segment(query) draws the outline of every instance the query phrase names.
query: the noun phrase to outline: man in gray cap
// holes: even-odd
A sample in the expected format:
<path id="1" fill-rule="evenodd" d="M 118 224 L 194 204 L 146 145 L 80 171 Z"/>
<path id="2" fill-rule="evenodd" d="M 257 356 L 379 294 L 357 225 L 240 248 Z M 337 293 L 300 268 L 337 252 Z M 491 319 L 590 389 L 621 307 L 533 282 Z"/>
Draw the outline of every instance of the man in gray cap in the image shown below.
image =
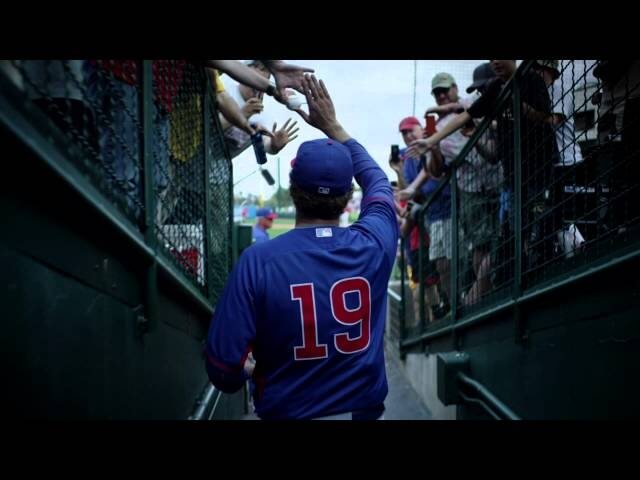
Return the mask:
<path id="1" fill-rule="evenodd" d="M 449 295 L 449 279 L 451 252 L 451 224 L 450 201 L 450 189 L 445 187 L 440 194 L 445 205 L 443 218 L 429 223 L 430 238 L 429 257 L 434 260 L 441 275 L 441 285 L 447 299 Z M 459 97 L 457 85 L 453 76 L 446 72 L 442 72 L 435 75 L 432 80 L 432 88 L 431 92 L 438 106 L 427 109 L 425 115 L 437 113 L 436 131 L 440 130 L 455 117 L 455 112 L 459 112 L 464 110 Z M 439 145 L 445 169 L 438 172 L 431 172 L 435 180 L 442 175 L 466 143 L 468 139 L 460 132 L 456 132 Z M 435 188 L 438 184 L 432 180 L 431 185 Z"/>
<path id="2" fill-rule="evenodd" d="M 484 294 L 490 291 L 491 245 L 498 233 L 497 216 L 499 189 L 503 181 L 502 165 L 497 161 L 495 152 L 496 132 L 493 126 L 485 132 L 457 170 L 457 182 L 460 195 L 460 208 L 461 244 L 466 246 L 460 249 L 462 255 L 469 253 L 467 280 L 462 284 L 465 290 L 463 304 L 473 304 Z M 458 131 L 439 142 L 445 164 L 436 157 L 429 163 L 429 172 L 438 178 L 457 157 L 470 136 L 474 134 L 474 128 L 470 127 Z M 443 72 L 435 76 L 432 83 L 437 102 L 442 103 L 443 109 L 452 112 L 457 108 L 463 110 L 473 102 L 473 96 L 458 101 L 457 88 L 452 76 Z M 488 62 L 480 65 L 474 70 L 473 82 L 466 90 L 468 94 L 476 90 L 482 93 L 487 83 L 496 76 Z M 457 116 L 452 113 L 442 115 L 436 127 L 439 131 Z M 445 88 L 449 85 L 449 94 L 446 99 L 437 88 Z M 447 100 L 456 100 L 455 103 L 443 104 Z"/>
<path id="3" fill-rule="evenodd" d="M 446 72 L 442 72 L 435 75 L 432 80 L 432 87 L 431 92 L 436 102 L 437 106 L 428 108 L 424 115 L 437 114 L 442 118 L 450 113 L 463 111 L 464 107 L 459 103 L 460 99 L 457 85 L 453 76 Z"/>
<path id="4" fill-rule="evenodd" d="M 446 186 L 439 194 L 440 207 L 436 216 L 430 209 L 429 227 L 430 240 L 429 253 L 429 259 L 434 260 L 441 277 L 441 284 L 445 298 L 449 297 L 449 279 L 451 252 L 451 220 L 450 187 Z M 425 182 L 424 193 L 428 195 L 436 189 L 443 174 L 447 171 L 450 164 L 457 156 L 468 140 L 460 131 L 456 131 L 440 144 L 440 151 L 444 160 L 438 163 L 438 169 L 432 169 L 430 164 L 437 163 L 431 160 L 425 162 L 424 169 L 411 183 L 408 187 L 398 193 L 398 198 L 402 200 L 411 198 Z M 442 72 L 435 75 L 432 80 L 432 93 L 437 105 L 426 110 L 425 117 L 432 114 L 438 114 L 438 119 L 435 127 L 436 131 L 440 131 L 455 117 L 455 113 L 465 110 L 458 94 L 458 88 L 454 78 L 450 73 Z M 435 210 L 435 201 L 430 208 Z"/>

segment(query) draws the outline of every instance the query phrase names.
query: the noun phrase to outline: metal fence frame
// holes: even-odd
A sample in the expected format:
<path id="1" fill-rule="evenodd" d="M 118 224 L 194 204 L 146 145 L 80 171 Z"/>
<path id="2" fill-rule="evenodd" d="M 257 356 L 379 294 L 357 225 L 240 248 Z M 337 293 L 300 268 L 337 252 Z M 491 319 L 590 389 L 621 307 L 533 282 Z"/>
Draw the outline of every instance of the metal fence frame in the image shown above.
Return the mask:
<path id="1" fill-rule="evenodd" d="M 523 285 L 522 189 L 520 103 L 520 87 L 517 81 L 532 68 L 534 60 L 525 60 L 518 68 L 499 96 L 491 114 L 486 116 L 452 164 L 449 174 L 444 177 L 434 192 L 426 199 L 417 216 L 420 232 L 419 283 L 419 324 L 422 328 L 417 334 L 408 332 L 404 323 L 405 316 L 400 314 L 400 337 L 398 341 L 401 355 L 417 347 L 423 348 L 435 339 L 448 335 L 455 335 L 462 330 L 494 318 L 496 314 L 510 310 L 514 319 L 516 341 L 521 341 L 526 334 L 519 310 L 526 304 L 571 285 L 585 278 L 640 257 L 640 244 L 635 244 L 614 256 L 594 260 L 559 273 L 530 286 Z M 509 103 L 511 104 L 514 120 L 514 233 L 514 279 L 507 298 L 497 299 L 465 315 L 460 315 L 458 301 L 459 227 L 457 205 L 458 189 L 456 179 L 457 170 L 488 127 L 496 114 Z M 421 255 L 424 247 L 425 218 L 427 210 L 447 185 L 451 185 L 451 233 L 452 239 L 451 278 L 451 317 L 427 326 L 424 296 L 424 260 Z M 401 277 L 402 293 L 400 299 L 390 298 L 403 312 L 406 307 L 405 285 L 406 273 L 403 260 Z M 400 248 L 404 259 L 405 240 L 401 239 Z"/>
<path id="2" fill-rule="evenodd" d="M 222 237 L 221 243 L 225 246 L 226 263 L 222 277 L 226 279 L 232 265 L 233 187 L 232 162 L 224 140 L 217 112 L 215 96 L 209 78 L 201 67 L 203 83 L 200 92 L 204 107 L 200 121 L 203 125 L 204 139 L 202 145 L 205 161 L 205 172 L 209 173 L 214 161 L 221 162 L 228 171 L 228 180 L 225 186 L 226 207 L 230 215 L 221 221 L 227 225 L 224 231 L 214 231 L 212 219 L 211 187 L 208 174 L 201 179 L 206 197 L 203 240 L 206 262 L 204 269 L 206 281 L 203 289 L 179 267 L 179 263 L 159 245 L 154 216 L 153 172 L 151 145 L 153 88 L 152 79 L 152 60 L 138 61 L 141 73 L 138 86 L 140 92 L 139 101 L 142 130 L 141 180 L 145 211 L 142 225 L 136 226 L 127 215 L 105 196 L 105 192 L 97 185 L 79 171 L 78 164 L 87 162 L 79 148 L 40 111 L 12 81 L 0 72 L 0 121 L 38 155 L 54 175 L 58 176 L 72 189 L 81 195 L 97 214 L 104 218 L 128 241 L 133 255 L 140 255 L 147 265 L 145 315 L 152 323 L 155 316 L 153 309 L 158 295 L 158 277 L 162 274 L 204 313 L 211 315 L 223 285 L 213 285 L 212 279 L 211 240 L 214 235 Z M 217 158 L 213 158 L 214 145 L 218 152 Z"/>

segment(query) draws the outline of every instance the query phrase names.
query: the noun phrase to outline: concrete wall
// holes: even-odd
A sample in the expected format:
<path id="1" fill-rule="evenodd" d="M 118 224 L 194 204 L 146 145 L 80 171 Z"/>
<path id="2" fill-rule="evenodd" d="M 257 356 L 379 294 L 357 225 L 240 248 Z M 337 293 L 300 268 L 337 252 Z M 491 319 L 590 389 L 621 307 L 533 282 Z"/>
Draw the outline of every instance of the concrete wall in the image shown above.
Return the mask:
<path id="1" fill-rule="evenodd" d="M 445 406 L 437 399 L 437 380 L 436 359 L 435 355 L 430 355 L 411 353 L 406 356 L 405 362 L 398 359 L 398 363 L 404 371 L 411 384 L 432 414 L 435 420 L 456 420 L 456 406 Z M 389 296 L 387 304 L 387 320 L 386 329 L 387 353 L 399 357 L 398 341 L 399 329 L 399 303 Z M 407 307 L 407 319 L 413 316 L 410 288 L 406 286 L 409 299 Z M 397 295 L 400 291 L 400 281 L 391 281 L 389 286 Z"/>
<path id="2" fill-rule="evenodd" d="M 422 354 L 407 354 L 404 364 L 407 376 L 412 385 L 426 404 L 432 415 L 434 420 L 456 420 L 456 406 L 446 406 L 441 403 L 437 396 L 437 381 L 436 358 L 435 354 L 428 355 Z"/>

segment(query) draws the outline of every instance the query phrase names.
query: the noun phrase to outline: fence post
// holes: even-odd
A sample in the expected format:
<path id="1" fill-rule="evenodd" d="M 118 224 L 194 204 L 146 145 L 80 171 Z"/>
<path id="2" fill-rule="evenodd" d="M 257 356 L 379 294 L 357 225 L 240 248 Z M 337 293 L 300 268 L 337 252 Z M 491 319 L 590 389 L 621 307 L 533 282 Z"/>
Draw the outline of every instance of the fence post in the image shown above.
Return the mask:
<path id="1" fill-rule="evenodd" d="M 451 282 L 451 294 L 450 305 L 452 322 L 457 318 L 458 299 L 458 265 L 459 259 L 458 240 L 459 236 L 458 225 L 458 216 L 457 199 L 458 195 L 457 186 L 457 167 L 454 166 L 451 172 L 450 182 L 451 186 L 451 219 L 452 225 L 451 234 L 452 256 L 450 268 Z"/>
<path id="2" fill-rule="evenodd" d="M 521 313 L 517 301 L 520 297 L 522 293 L 522 274 L 523 252 L 522 221 L 522 159 L 521 150 L 522 146 L 521 129 L 521 100 L 519 78 L 519 72 L 516 72 L 516 77 L 512 83 L 513 89 L 512 94 L 513 100 L 514 136 L 514 156 L 513 154 L 514 167 L 513 171 L 514 177 L 513 207 L 514 229 L 514 237 L 515 245 L 513 297 L 516 302 L 514 309 L 515 331 L 515 337 L 517 342 L 521 338 L 523 329 Z"/>
<path id="3" fill-rule="evenodd" d="M 147 269 L 146 275 L 145 300 L 145 309 L 147 320 L 152 328 L 156 317 L 158 299 L 157 276 L 157 240 L 155 228 L 155 216 L 156 206 L 153 174 L 154 170 L 152 149 L 153 141 L 153 98 L 152 61 L 145 59 L 142 63 L 142 128 L 143 143 L 142 147 L 143 157 L 144 201 L 145 210 L 144 223 L 144 230 L 145 242 L 154 252 L 154 256 Z"/>
<path id="4" fill-rule="evenodd" d="M 204 280 L 206 283 L 206 292 L 207 298 L 211 301 L 213 296 L 212 281 L 211 237 L 212 233 L 211 228 L 212 224 L 211 189 L 209 179 L 211 170 L 210 125 L 211 93 L 209 87 L 209 80 L 206 69 L 203 69 L 203 86 L 202 91 L 203 97 L 203 115 L 201 120 L 203 124 L 204 171 L 203 178 L 204 197 L 205 201 L 204 210 L 204 216 L 202 229 L 204 253 L 203 254 L 204 270 Z"/>

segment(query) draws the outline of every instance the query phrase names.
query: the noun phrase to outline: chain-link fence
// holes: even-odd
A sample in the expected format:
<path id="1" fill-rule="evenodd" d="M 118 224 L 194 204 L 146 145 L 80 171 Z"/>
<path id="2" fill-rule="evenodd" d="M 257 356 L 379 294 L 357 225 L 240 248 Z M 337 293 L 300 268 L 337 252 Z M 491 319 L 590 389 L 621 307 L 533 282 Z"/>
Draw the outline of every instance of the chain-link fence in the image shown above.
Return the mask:
<path id="1" fill-rule="evenodd" d="M 132 60 L 16 60 L 0 62 L 8 94 L 24 97 L 24 106 L 42 132 L 60 146 L 66 157 L 131 222 L 132 228 L 145 232 L 150 227 L 154 229 L 153 237 L 161 252 L 202 292 L 214 302 L 223 287 L 231 263 L 231 163 L 226 152 L 218 120 L 214 94 L 207 73 L 201 66 L 182 60 L 162 60 L 147 62 Z M 150 91 L 145 92 L 145 75 L 150 75 Z M 145 175 L 150 186 L 151 195 L 145 195 Z M 150 119 L 145 130 L 145 118 Z"/>
<path id="2" fill-rule="evenodd" d="M 517 298 L 537 288 L 548 286 L 637 247 L 640 238 L 638 193 L 640 156 L 640 61 L 539 60 L 522 62 L 510 81 L 494 82 L 464 106 L 472 119 L 438 145 L 444 167 L 434 170 L 433 151 L 422 157 L 432 175 L 423 190 L 422 208 L 415 213 L 415 222 L 422 225 L 422 235 L 407 236 L 404 241 L 410 267 L 419 270 L 412 283 L 414 318 L 407 326 L 407 336 L 414 336 L 430 328 L 431 323 L 455 321 L 486 310 L 502 300 Z"/>

